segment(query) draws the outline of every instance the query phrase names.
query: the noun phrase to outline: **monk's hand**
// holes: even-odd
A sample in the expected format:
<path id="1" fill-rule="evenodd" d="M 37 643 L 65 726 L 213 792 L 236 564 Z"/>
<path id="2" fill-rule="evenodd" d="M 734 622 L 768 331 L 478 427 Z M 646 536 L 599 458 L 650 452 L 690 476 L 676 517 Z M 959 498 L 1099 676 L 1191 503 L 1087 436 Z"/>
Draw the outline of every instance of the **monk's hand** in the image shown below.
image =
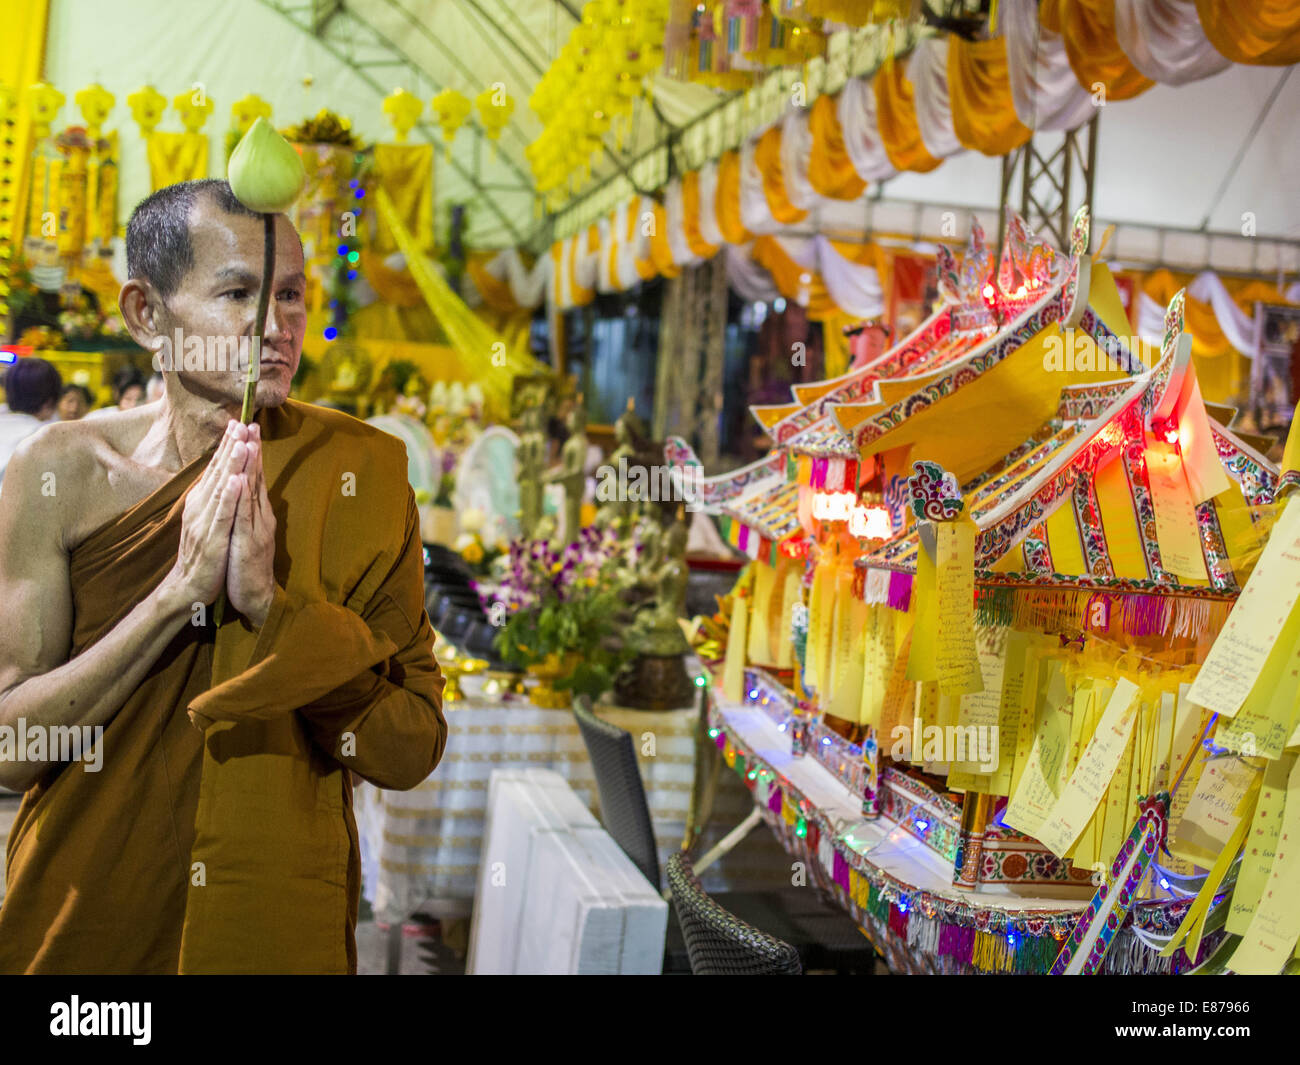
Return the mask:
<path id="1" fill-rule="evenodd" d="M 233 421 L 204 472 L 186 497 L 177 559 L 167 579 L 185 603 L 210 605 L 220 593 L 225 580 L 233 526 L 240 496 L 244 486 L 243 472 L 247 457 L 246 428 Z"/>
<path id="2" fill-rule="evenodd" d="M 243 487 L 240 493 L 232 527 L 226 577 L 227 595 L 233 607 L 259 629 L 264 624 L 272 603 L 275 586 L 274 568 L 276 523 L 267 492 L 263 472 L 260 427 L 255 423 L 248 426 L 247 458 L 242 475 Z"/>

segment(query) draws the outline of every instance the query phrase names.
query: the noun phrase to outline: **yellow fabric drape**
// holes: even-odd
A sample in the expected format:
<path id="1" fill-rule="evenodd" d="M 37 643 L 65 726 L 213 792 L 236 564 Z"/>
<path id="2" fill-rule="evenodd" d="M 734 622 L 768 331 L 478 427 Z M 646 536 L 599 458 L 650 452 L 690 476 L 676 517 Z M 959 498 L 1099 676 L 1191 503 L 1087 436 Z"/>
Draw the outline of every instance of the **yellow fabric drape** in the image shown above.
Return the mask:
<path id="1" fill-rule="evenodd" d="M 858 318 L 840 311 L 828 315 L 822 322 L 824 361 L 824 378 L 829 379 L 834 378 L 846 373 L 851 361 L 849 342 L 843 331 L 845 327 L 857 324 Z"/>
<path id="2" fill-rule="evenodd" d="M 4 4 L 4 32 L 0 34 L 0 84 L 10 89 L 18 99 L 14 110 L 13 145 L 5 145 L 5 155 L 11 157 L 14 185 L 8 211 L 0 211 L 0 244 L 9 244 L 21 237 L 26 216 L 26 203 L 29 184 L 28 162 L 33 151 L 32 125 L 28 108 L 22 96 L 28 86 L 42 80 L 49 6 L 48 0 L 11 1 Z"/>
<path id="3" fill-rule="evenodd" d="M 922 140 L 916 116 L 912 84 L 905 78 L 902 66 L 891 56 L 875 75 L 872 83 L 877 105 L 878 128 L 891 163 L 899 171 L 927 172 L 937 167 L 942 161 L 929 153 Z"/>
<path id="4" fill-rule="evenodd" d="M 854 243 L 831 239 L 829 243 L 836 253 L 847 261 L 856 265 L 873 267 L 876 271 L 884 296 L 884 303 L 888 306 L 892 288 L 893 253 L 887 248 L 874 242 Z"/>
<path id="5" fill-rule="evenodd" d="M 609 235 L 608 246 L 601 251 L 606 256 L 606 266 L 612 285 L 616 291 L 624 291 L 619 277 L 618 262 L 624 238 L 622 233 L 618 232 L 617 221 L 617 211 L 611 211 L 608 217 L 608 231 Z"/>
<path id="6" fill-rule="evenodd" d="M 659 276 L 672 278 L 680 275 L 680 268 L 674 264 L 668 237 L 668 230 L 666 210 L 662 204 L 656 203 L 654 207 L 654 231 L 651 237 L 650 246 L 651 258 Z"/>
<path id="7" fill-rule="evenodd" d="M 754 241 L 752 258 L 769 271 L 777 288 L 787 300 L 803 303 L 801 296 L 807 295 L 806 315 L 810 321 L 822 321 L 838 313 L 839 309 L 830 297 L 819 273 L 803 266 L 791 258 L 775 237 L 761 236 Z"/>
<path id="8" fill-rule="evenodd" d="M 1005 39 L 999 38 L 970 42 L 953 35 L 949 41 L 947 67 L 950 102 L 954 131 L 962 146 L 992 156 L 1004 155 L 1025 143 L 1032 131 L 1018 120 L 1010 87 Z"/>
<path id="9" fill-rule="evenodd" d="M 1184 305 L 1185 328 L 1193 338 L 1192 356 L 1204 398 L 1210 402 L 1228 402 L 1240 396 L 1247 384 L 1249 376 L 1249 360 L 1229 343 L 1220 326 L 1212 305 L 1186 295 Z M 1286 303 L 1284 296 L 1274 285 L 1257 279 L 1221 278 L 1232 299 L 1245 313 L 1253 315 L 1255 302 Z M 1176 292 L 1192 283 L 1193 275 L 1161 269 L 1138 279 L 1141 291 L 1162 308 L 1166 307 Z"/>
<path id="10" fill-rule="evenodd" d="M 434 241 L 433 202 L 433 144 L 376 144 L 374 154 L 374 180 L 377 187 L 383 189 L 390 198 L 404 225 L 423 251 L 431 251 Z M 397 249 L 395 238 L 381 218 L 373 238 L 372 248 L 385 256 Z"/>
<path id="11" fill-rule="evenodd" d="M 360 266 L 362 274 L 383 303 L 404 308 L 419 306 L 424 302 L 416 283 L 409 270 L 394 270 L 384 264 L 384 257 L 367 248 L 361 252 Z"/>
<path id="12" fill-rule="evenodd" d="M 1257 65 L 1289 65 L 1300 61 L 1300 4 L 1290 0 L 1196 0 L 1196 7 L 1202 30 L 1215 49 L 1234 62 Z"/>
<path id="13" fill-rule="evenodd" d="M 774 219 L 784 224 L 798 223 L 807 217 L 807 211 L 799 208 L 790 202 L 785 186 L 781 160 L 782 127 L 778 124 L 766 131 L 759 139 L 755 149 L 755 165 L 761 175 L 764 194 Z"/>
<path id="14" fill-rule="evenodd" d="M 846 200 L 855 200 L 865 191 L 867 184 L 855 171 L 844 146 L 843 135 L 837 112 L 837 97 L 822 94 L 815 102 L 809 114 L 809 127 L 812 141 L 808 166 L 809 181 L 816 192 L 824 197 Z"/>
<path id="15" fill-rule="evenodd" d="M 1039 14 L 1044 27 L 1061 35 L 1070 64 L 1081 86 L 1091 93 L 1098 84 L 1104 86 L 1107 101 L 1130 99 L 1151 88 L 1154 83 L 1139 72 L 1120 46 L 1115 33 L 1114 0 L 1044 0 Z"/>
<path id="16" fill-rule="evenodd" d="M 740 185 L 741 171 L 739 154 L 734 150 L 723 153 L 718 162 L 718 176 L 715 197 L 716 216 L 719 228 L 726 242 L 733 244 L 743 244 L 752 238 L 741 220 L 740 209 Z"/>
<path id="17" fill-rule="evenodd" d="M 683 176 L 682 187 L 684 230 L 687 244 L 693 254 L 706 258 L 712 257 L 718 251 L 718 247 L 707 242 L 702 235 L 699 222 L 701 206 L 698 171 L 690 171 Z"/>
<path id="18" fill-rule="evenodd" d="M 208 177 L 209 139 L 202 133 L 175 133 L 155 131 L 149 134 L 147 140 L 147 151 L 153 191 L 182 181 L 197 180 Z"/>
<path id="19" fill-rule="evenodd" d="M 640 238 L 644 212 L 641 199 L 636 199 L 629 207 L 627 214 L 627 240 L 631 243 L 636 243 Z M 658 275 L 658 269 L 651 253 L 644 257 L 638 257 L 634 263 L 638 276 L 643 280 L 650 280 Z M 651 213 L 650 219 L 652 226 L 657 224 L 657 217 Z"/>
<path id="20" fill-rule="evenodd" d="M 495 256 L 496 252 L 475 252 L 468 255 L 466 263 L 467 272 L 486 305 L 494 310 L 508 314 L 521 311 L 520 307 L 513 297 L 508 281 L 499 280 L 486 270 L 486 264 Z"/>
<path id="21" fill-rule="evenodd" d="M 391 228 L 423 297 L 461 358 L 476 367 L 486 395 L 491 400 L 508 403 L 513 375 L 545 372 L 545 367 L 525 351 L 511 349 L 507 341 L 472 312 L 436 270 L 432 269 L 427 258 L 416 245 L 413 235 L 406 230 L 390 199 L 381 188 L 375 197 L 379 211 Z M 505 351 L 505 365 L 498 365 L 491 356 L 498 351 Z"/>

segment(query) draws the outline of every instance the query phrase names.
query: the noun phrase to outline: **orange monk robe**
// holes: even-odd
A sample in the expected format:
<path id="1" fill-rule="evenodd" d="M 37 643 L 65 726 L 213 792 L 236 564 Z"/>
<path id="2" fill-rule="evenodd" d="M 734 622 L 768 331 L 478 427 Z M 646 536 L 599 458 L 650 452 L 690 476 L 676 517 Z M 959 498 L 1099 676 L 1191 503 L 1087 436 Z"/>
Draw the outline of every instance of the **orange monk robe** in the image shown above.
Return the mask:
<path id="1" fill-rule="evenodd" d="M 432 653 L 433 633 L 423 606 L 423 553 L 402 443 L 347 416 L 294 402 L 260 414 L 268 492 L 277 519 L 276 590 L 272 610 L 259 632 L 229 609 L 222 628 L 187 626 L 104 729 L 101 771 L 87 774 L 79 763 L 54 768 L 26 793 L 9 840 L 7 891 L 0 913 L 0 971 L 124 973 L 227 972 L 344 973 L 354 971 L 360 867 L 349 770 L 381 787 L 407 789 L 423 781 L 440 760 L 448 731 L 441 709 L 442 678 Z M 71 552 L 75 656 L 100 638 L 163 578 L 176 558 L 185 494 L 209 462 L 206 455 Z"/>

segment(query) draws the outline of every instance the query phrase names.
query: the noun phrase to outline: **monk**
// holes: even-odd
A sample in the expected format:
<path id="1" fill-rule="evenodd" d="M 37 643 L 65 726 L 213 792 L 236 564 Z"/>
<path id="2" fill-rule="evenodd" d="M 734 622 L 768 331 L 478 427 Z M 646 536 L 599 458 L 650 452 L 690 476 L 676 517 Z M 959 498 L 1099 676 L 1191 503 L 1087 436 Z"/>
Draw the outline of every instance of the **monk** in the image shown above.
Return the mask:
<path id="1" fill-rule="evenodd" d="M 7 891 L 0 909 L 0 971 L 71 973 L 354 973 L 360 867 L 352 801 L 352 774 L 385 788 L 412 789 L 432 772 L 444 749 L 443 684 L 423 603 L 423 552 L 402 442 L 349 417 L 288 399 L 306 326 L 304 256 L 292 223 L 278 215 L 273 295 L 265 324 L 253 424 L 240 424 L 244 369 L 175 352 L 162 399 L 98 419 L 44 428 L 21 445 L 7 469 L 0 514 L 0 727 L 55 730 L 72 725 L 97 736 L 93 756 L 59 762 L 45 743 L 0 761 L 0 784 L 25 793 L 8 843 Z M 240 205 L 225 182 L 207 180 L 161 188 L 136 208 L 127 231 L 128 273 L 118 301 L 131 337 L 148 351 L 177 339 L 251 336 L 263 266 L 263 218 Z"/>

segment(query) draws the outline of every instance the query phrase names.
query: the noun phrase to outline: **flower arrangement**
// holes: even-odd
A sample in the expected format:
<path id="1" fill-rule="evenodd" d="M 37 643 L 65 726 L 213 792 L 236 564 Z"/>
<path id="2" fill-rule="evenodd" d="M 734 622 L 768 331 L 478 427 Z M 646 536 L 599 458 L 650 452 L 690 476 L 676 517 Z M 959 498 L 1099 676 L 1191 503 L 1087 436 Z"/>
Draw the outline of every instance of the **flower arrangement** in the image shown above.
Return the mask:
<path id="1" fill-rule="evenodd" d="M 456 485 L 455 471 L 460 456 L 452 448 L 443 448 L 441 455 L 441 470 L 436 493 L 432 504 L 436 506 L 449 508 L 453 506 L 453 495 Z"/>
<path id="2" fill-rule="evenodd" d="M 509 541 L 500 538 L 494 543 L 488 541 L 484 535 L 485 513 L 477 508 L 468 508 L 460 514 L 461 533 L 452 546 L 476 575 L 484 576 L 490 573 L 495 563 L 509 551 Z"/>
<path id="3" fill-rule="evenodd" d="M 495 602 L 505 607 L 505 622 L 496 637 L 496 648 L 506 662 L 520 666 L 535 665 L 555 655 L 564 661 L 565 669 L 554 682 L 557 689 L 595 696 L 610 688 L 616 675 L 630 659 L 632 653 L 610 640 L 621 605 L 620 569 L 624 549 L 614 531 L 585 528 L 576 542 L 556 548 L 544 540 L 518 541 L 511 544 L 505 577 L 496 590 L 494 603 L 487 604 L 488 614 L 499 613 Z"/>

